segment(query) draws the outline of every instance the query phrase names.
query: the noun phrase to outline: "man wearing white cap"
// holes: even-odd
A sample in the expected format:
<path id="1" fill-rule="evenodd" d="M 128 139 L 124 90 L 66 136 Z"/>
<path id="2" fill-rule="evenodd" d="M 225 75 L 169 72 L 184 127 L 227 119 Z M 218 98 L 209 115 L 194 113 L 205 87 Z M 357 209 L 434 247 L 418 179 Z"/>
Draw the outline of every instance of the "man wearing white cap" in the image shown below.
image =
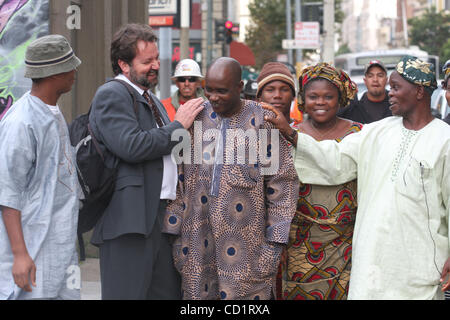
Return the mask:
<path id="1" fill-rule="evenodd" d="M 0 219 L 0 299 L 80 299 L 79 280 L 71 278 L 77 275 L 78 260 L 76 249 L 76 234 L 78 218 L 80 187 L 79 189 L 74 154 L 70 143 L 67 125 L 56 103 L 62 94 L 70 91 L 75 80 L 76 69 L 81 63 L 64 37 L 59 35 L 49 35 L 35 40 L 27 48 L 25 60 L 26 69 L 25 77 L 32 79 L 32 88 L 19 99 L 6 113 L 0 122 L 0 208 L 2 219 Z"/>
<path id="2" fill-rule="evenodd" d="M 175 114 L 179 107 L 189 100 L 201 97 L 206 100 L 200 81 L 203 77 L 200 71 L 199 65 L 193 59 L 185 59 L 180 61 L 177 65 L 172 79 L 178 88 L 178 90 L 170 97 L 161 101 L 165 108 L 171 121 L 173 121 Z"/>

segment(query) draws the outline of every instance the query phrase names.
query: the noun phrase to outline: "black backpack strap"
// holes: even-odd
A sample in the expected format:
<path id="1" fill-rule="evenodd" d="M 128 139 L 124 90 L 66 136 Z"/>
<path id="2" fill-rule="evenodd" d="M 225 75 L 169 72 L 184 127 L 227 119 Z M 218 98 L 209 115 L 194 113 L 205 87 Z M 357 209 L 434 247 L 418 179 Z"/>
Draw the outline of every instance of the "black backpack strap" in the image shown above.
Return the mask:
<path id="1" fill-rule="evenodd" d="M 125 81 L 118 79 L 108 79 L 107 82 L 113 81 L 121 83 L 127 90 L 131 96 L 133 100 L 133 108 L 136 115 L 136 118 L 139 119 L 138 103 L 137 99 L 135 95 L 136 90 L 129 84 Z M 105 157 L 99 144 L 99 142 L 96 138 L 90 124 L 88 124 L 88 130 L 94 145 L 94 146 L 104 162 L 105 162 Z M 89 115 L 91 111 L 92 105 L 91 106 L 88 113 L 88 115 Z"/>
<path id="2" fill-rule="evenodd" d="M 85 248 L 83 236 L 81 232 L 78 232 L 77 234 L 79 247 L 80 255 L 79 260 L 81 261 L 85 261 L 86 259 Z"/>
<path id="3" fill-rule="evenodd" d="M 91 137 L 91 139 L 93 142 L 94 146 L 101 157 L 104 163 L 105 161 L 104 155 L 94 134 L 91 128 L 90 124 L 88 124 L 88 130 Z"/>
<path id="4" fill-rule="evenodd" d="M 138 109 L 138 103 L 135 94 L 135 90 L 130 84 L 123 80 L 117 79 L 112 79 L 109 81 L 115 81 L 120 83 L 125 86 L 129 93 L 132 97 L 133 101 L 133 106 L 136 116 L 137 118 L 139 114 Z"/>

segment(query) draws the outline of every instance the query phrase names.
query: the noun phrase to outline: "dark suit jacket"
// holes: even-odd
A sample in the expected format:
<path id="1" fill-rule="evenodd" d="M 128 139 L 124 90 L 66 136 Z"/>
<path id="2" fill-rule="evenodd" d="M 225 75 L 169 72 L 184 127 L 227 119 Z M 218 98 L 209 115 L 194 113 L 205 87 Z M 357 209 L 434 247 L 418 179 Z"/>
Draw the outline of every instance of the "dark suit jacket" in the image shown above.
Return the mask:
<path id="1" fill-rule="evenodd" d="M 133 106 L 133 100 L 126 88 L 120 83 L 112 81 L 101 86 L 97 91 L 92 102 L 90 118 L 90 123 L 94 134 L 104 145 L 107 149 L 119 158 L 118 175 L 113 196 L 102 217 L 96 225 L 91 241 L 94 245 L 99 245 L 105 240 L 114 239 L 124 234 L 137 233 L 147 236 L 151 233 L 159 207 L 163 173 L 163 162 L 162 157 L 169 154 L 177 142 L 171 142 L 171 135 L 174 130 L 184 128 L 178 121 L 170 122 L 164 107 L 153 94 L 152 97 L 156 103 L 166 125 L 161 128 L 157 128 L 156 122 L 146 100 L 137 91 L 133 90 L 139 103 L 137 120 Z"/>

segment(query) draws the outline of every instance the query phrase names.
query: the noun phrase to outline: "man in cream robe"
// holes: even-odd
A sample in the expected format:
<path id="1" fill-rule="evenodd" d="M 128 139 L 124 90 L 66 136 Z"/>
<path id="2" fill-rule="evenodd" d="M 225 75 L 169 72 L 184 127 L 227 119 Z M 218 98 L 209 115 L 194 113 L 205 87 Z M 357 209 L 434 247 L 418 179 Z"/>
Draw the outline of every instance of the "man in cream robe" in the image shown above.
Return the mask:
<path id="1" fill-rule="evenodd" d="M 318 143 L 305 134 L 299 134 L 295 158 L 297 171 L 302 182 L 329 185 L 339 184 L 358 178 L 358 209 L 353 241 L 352 267 L 349 294 L 349 299 L 431 299 L 439 292 L 438 287 L 442 267 L 449 255 L 450 168 L 450 127 L 440 120 L 435 119 L 419 131 L 408 130 L 403 126 L 401 117 L 389 117 L 377 123 L 366 125 L 360 133 L 349 136 L 340 143 L 325 141 Z"/>

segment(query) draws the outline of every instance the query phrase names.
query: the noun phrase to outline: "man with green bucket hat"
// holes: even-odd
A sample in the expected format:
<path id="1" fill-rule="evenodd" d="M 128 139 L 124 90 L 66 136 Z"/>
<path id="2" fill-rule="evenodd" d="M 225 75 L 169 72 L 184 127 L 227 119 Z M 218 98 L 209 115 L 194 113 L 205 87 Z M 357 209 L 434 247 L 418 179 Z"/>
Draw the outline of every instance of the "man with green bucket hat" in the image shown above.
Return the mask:
<path id="1" fill-rule="evenodd" d="M 76 233 L 80 195 L 74 154 L 70 143 L 67 125 L 57 103 L 62 94 L 70 91 L 75 80 L 76 69 L 81 63 L 64 37 L 59 35 L 48 35 L 35 40 L 27 47 L 25 61 L 26 68 L 25 77 L 32 79 L 31 91 L 24 94 L 6 113 L 0 123 L 0 207 L 2 218 L 0 222 L 0 299 L 80 299 L 79 280 L 70 278 L 79 275 L 76 247 Z"/>

